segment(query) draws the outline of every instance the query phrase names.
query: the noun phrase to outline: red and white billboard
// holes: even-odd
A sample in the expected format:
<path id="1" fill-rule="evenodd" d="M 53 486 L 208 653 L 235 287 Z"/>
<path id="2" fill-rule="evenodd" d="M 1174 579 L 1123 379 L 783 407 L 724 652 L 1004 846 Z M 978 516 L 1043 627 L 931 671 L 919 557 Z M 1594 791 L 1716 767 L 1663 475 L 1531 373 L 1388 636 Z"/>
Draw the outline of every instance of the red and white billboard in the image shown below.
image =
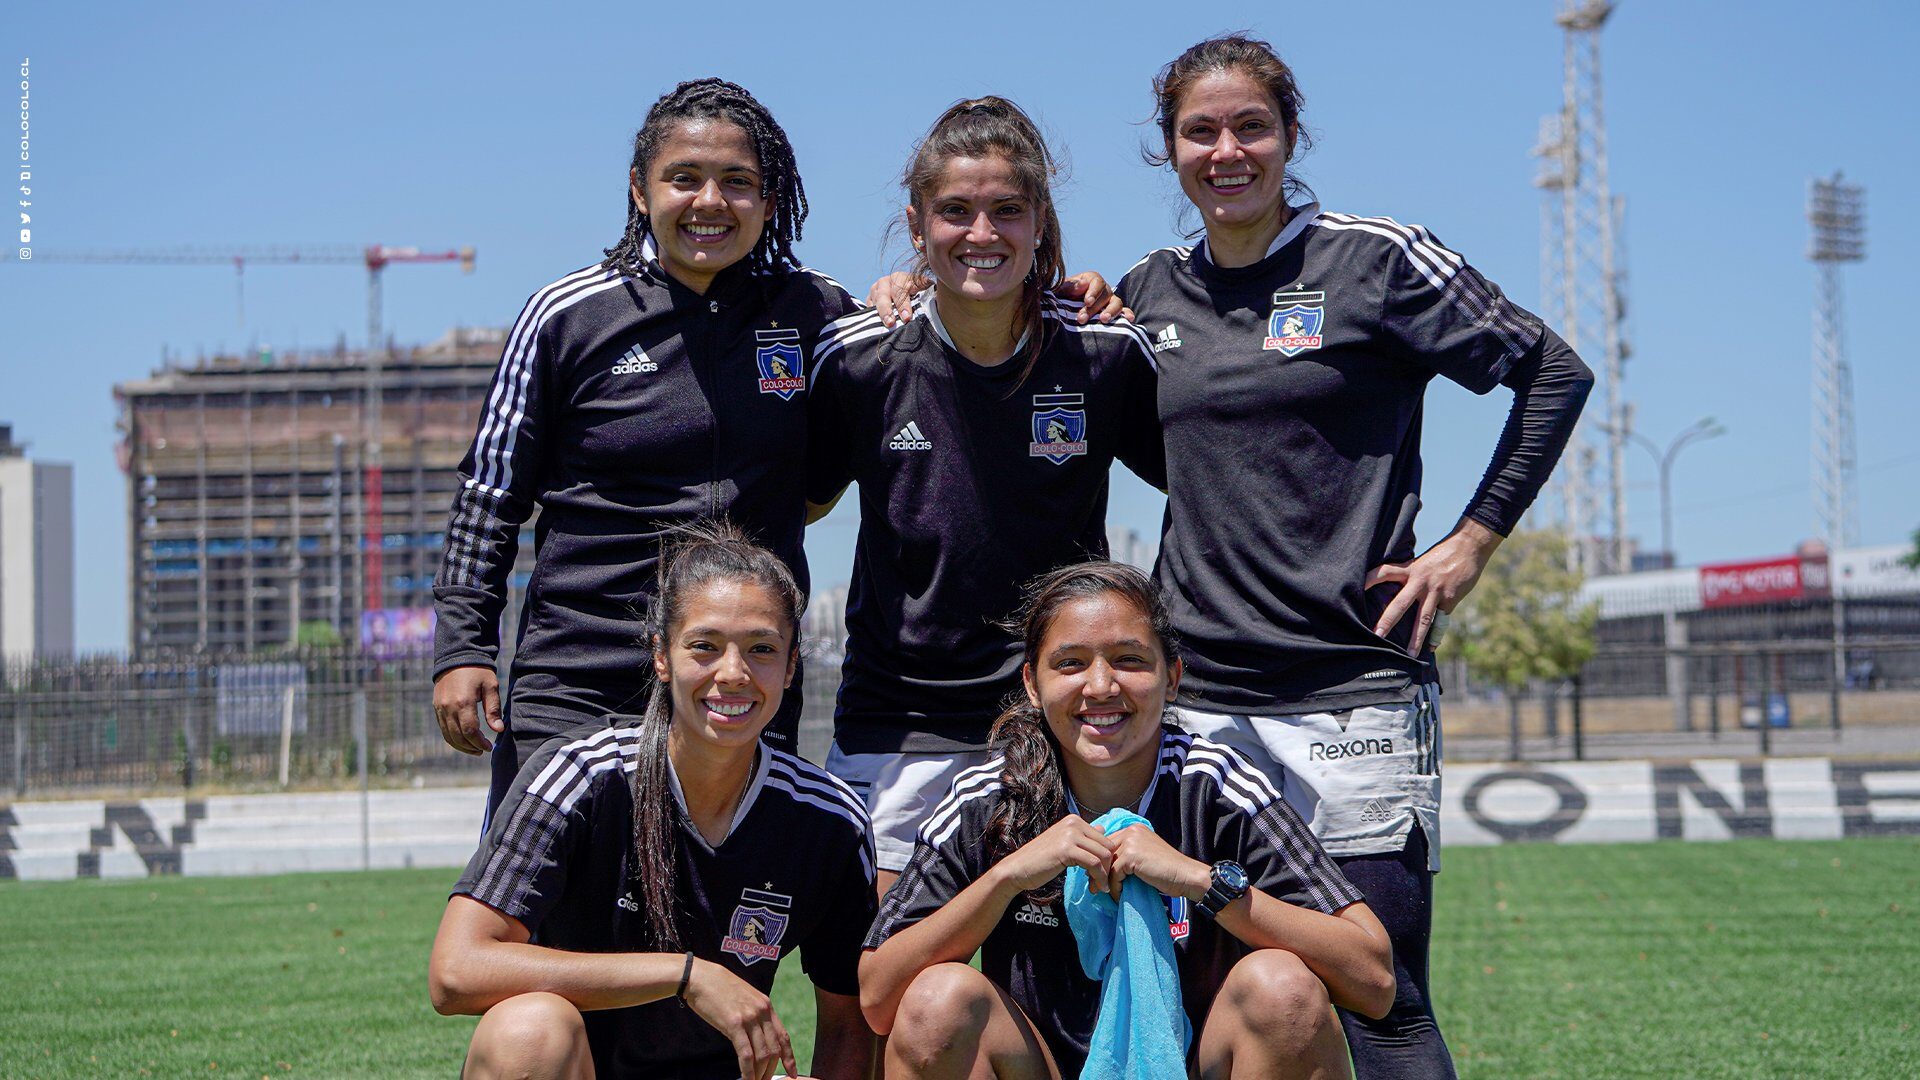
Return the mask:
<path id="1" fill-rule="evenodd" d="M 1786 556 L 1765 560 L 1702 566 L 1699 570 L 1700 598 L 1705 609 L 1779 602 L 1827 595 L 1829 587 L 1828 563 L 1823 559 L 1803 559 L 1799 556 Z"/>

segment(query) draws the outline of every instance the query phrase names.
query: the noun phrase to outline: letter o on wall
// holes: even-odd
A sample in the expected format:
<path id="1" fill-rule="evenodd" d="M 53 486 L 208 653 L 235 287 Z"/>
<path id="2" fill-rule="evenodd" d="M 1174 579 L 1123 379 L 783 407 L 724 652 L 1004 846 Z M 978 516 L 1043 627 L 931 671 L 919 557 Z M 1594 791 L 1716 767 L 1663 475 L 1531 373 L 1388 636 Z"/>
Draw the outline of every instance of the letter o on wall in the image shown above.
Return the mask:
<path id="1" fill-rule="evenodd" d="M 1476 824 L 1499 837 L 1502 842 L 1550 841 L 1579 820 L 1587 809 L 1587 797 L 1571 781 L 1556 773 L 1528 770 L 1502 770 L 1484 774 L 1470 785 L 1463 798 L 1464 810 Z M 1558 807 L 1545 818 L 1530 822 L 1502 821 L 1489 816 L 1481 809 L 1481 800 L 1486 791 L 1494 785 L 1508 782 L 1524 782 L 1545 787 L 1558 801 Z"/>

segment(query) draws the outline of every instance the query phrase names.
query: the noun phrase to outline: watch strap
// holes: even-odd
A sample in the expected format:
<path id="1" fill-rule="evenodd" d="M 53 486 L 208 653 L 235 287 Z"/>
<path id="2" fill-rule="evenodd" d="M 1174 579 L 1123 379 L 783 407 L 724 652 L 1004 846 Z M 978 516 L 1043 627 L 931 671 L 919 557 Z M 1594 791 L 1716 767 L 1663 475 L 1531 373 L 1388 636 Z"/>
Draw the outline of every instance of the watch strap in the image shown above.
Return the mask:
<path id="1" fill-rule="evenodd" d="M 1213 865 L 1209 888 L 1198 903 L 1200 910 L 1210 917 L 1216 917 L 1224 908 L 1245 895 L 1247 888 L 1244 870 L 1229 861 L 1224 861 Z M 1241 883 L 1237 889 L 1228 885 L 1222 872 L 1223 866 L 1230 866 L 1239 871 Z"/>

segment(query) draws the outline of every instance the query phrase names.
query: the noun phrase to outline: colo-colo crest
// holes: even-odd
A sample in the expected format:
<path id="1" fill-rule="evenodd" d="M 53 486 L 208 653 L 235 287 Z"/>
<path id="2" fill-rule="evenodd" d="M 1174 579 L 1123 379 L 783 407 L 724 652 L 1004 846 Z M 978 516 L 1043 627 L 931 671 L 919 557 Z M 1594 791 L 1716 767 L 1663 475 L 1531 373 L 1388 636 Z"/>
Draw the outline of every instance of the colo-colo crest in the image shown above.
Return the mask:
<path id="1" fill-rule="evenodd" d="M 1276 350 L 1289 357 L 1311 349 L 1319 349 L 1322 344 L 1321 330 L 1324 317 L 1325 292 L 1279 292 L 1274 294 L 1272 310 L 1263 349 Z"/>
<path id="2" fill-rule="evenodd" d="M 1071 457 L 1087 454 L 1086 428 L 1087 419 L 1084 407 L 1084 394 L 1057 393 L 1034 395 L 1034 410 L 1031 421 L 1032 442 L 1029 447 L 1029 457 L 1044 457 L 1057 465 L 1066 463 Z"/>
<path id="3" fill-rule="evenodd" d="M 794 393 L 805 388 L 802 354 L 798 343 L 802 337 L 797 329 L 756 331 L 757 342 L 756 361 L 760 373 L 759 392 L 776 394 L 784 400 L 790 400 Z"/>
<path id="4" fill-rule="evenodd" d="M 777 960 L 780 955 L 779 944 L 789 923 L 792 896 L 749 888 L 742 890 L 741 901 L 732 914 L 727 935 L 722 942 L 722 951 L 739 956 L 743 964 L 750 965 L 762 959 Z"/>

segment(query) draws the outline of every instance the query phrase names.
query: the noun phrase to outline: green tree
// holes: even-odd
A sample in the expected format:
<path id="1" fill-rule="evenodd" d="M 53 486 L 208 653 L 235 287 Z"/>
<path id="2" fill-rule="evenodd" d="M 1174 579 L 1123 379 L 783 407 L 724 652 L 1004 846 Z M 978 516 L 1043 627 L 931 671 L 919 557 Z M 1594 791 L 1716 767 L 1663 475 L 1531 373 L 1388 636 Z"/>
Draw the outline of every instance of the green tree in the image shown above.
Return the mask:
<path id="1" fill-rule="evenodd" d="M 1917 528 L 1912 535 L 1912 548 L 1901 560 L 1902 565 L 1910 569 L 1920 570 L 1920 528 Z"/>
<path id="2" fill-rule="evenodd" d="M 330 648 L 340 646 L 343 637 L 333 624 L 324 620 L 308 620 L 300 623 L 296 631 L 296 644 L 303 648 Z"/>
<path id="3" fill-rule="evenodd" d="M 1512 753 L 1518 755 L 1521 691 L 1534 681 L 1557 681 L 1575 677 L 1593 653 L 1598 604 L 1580 602 L 1581 574 L 1568 568 L 1569 540 L 1557 532 L 1516 532 L 1501 545 L 1474 590 L 1454 613 L 1451 641 L 1474 677 L 1502 688 L 1508 698 Z"/>

